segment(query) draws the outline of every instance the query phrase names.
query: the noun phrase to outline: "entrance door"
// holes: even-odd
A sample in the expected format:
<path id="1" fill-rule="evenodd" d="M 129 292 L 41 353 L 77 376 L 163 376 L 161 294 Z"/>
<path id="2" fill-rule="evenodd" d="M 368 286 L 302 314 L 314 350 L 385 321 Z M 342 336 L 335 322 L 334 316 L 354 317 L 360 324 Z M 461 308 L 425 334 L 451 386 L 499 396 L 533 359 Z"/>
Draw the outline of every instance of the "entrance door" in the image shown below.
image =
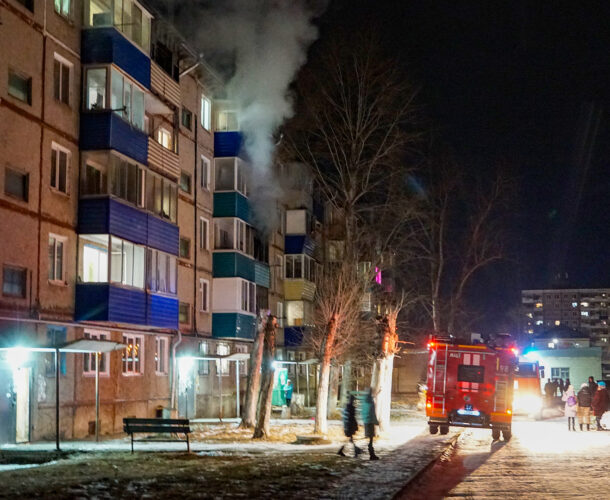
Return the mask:
<path id="1" fill-rule="evenodd" d="M 5 364 L 3 367 L 0 361 L 0 444 L 7 443 L 15 443 L 16 429 L 15 431 L 16 417 L 16 394 L 14 390 L 13 375 L 13 370 Z"/>
<path id="2" fill-rule="evenodd" d="M 22 367 L 14 371 L 14 383 L 16 395 L 16 443 L 29 442 L 30 398 L 30 368 Z"/>

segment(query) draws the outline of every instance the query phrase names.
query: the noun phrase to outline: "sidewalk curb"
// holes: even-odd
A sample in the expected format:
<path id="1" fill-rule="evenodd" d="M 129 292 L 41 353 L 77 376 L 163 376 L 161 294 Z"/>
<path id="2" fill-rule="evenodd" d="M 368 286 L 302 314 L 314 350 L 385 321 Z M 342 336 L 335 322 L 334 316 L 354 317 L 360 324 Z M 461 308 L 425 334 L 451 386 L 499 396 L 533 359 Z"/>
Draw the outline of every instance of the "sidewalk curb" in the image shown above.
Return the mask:
<path id="1" fill-rule="evenodd" d="M 445 447 L 426 463 L 421 466 L 403 486 L 400 490 L 393 495 L 391 499 L 396 499 L 416 481 L 419 479 L 440 460 L 442 456 L 454 449 L 459 439 L 462 435 L 462 430 L 452 437 Z"/>

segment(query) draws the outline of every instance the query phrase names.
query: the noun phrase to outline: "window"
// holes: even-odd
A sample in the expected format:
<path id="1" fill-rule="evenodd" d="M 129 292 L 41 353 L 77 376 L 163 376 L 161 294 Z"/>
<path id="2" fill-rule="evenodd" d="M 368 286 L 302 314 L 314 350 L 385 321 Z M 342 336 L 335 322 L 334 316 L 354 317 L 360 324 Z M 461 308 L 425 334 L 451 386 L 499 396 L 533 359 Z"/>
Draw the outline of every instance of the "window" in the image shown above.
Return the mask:
<path id="1" fill-rule="evenodd" d="M 484 367 L 480 366 L 472 365 L 458 365 L 458 382 L 484 383 Z"/>
<path id="2" fill-rule="evenodd" d="M 95 374 L 96 368 L 95 370 L 96 357 L 95 353 L 84 353 L 83 358 L 83 374 L 87 375 L 91 375 Z M 110 357 L 110 353 L 102 353 L 99 358 L 99 375 L 109 375 Z M 109 340 L 109 333 L 100 331 L 89 330 L 85 330 L 84 335 L 84 339 L 105 340 Z"/>
<path id="3" fill-rule="evenodd" d="M 54 2 L 55 12 L 65 17 L 70 17 L 71 11 L 71 0 L 54 0 Z"/>
<path id="4" fill-rule="evenodd" d="M 274 291 L 280 292 L 283 278 L 284 274 L 283 257 L 280 255 L 275 255 L 275 267 L 274 265 L 275 272 L 275 287 Z"/>
<path id="5" fill-rule="evenodd" d="M 201 188 L 209 190 L 210 184 L 210 160 L 204 156 L 201 156 Z"/>
<path id="6" fill-rule="evenodd" d="M 64 244 L 67 238 L 51 234 L 49 236 L 49 243 L 48 248 L 49 252 L 48 273 L 48 277 L 49 281 L 60 282 L 65 282 L 64 271 Z"/>
<path id="7" fill-rule="evenodd" d="M 47 326 L 46 337 L 47 345 L 52 346 L 62 345 L 66 342 L 67 336 L 67 331 L 66 327 L 54 326 Z M 55 359 L 55 352 L 51 352 L 44 355 L 45 373 L 46 377 L 54 377 L 56 374 Z M 59 360 L 60 375 L 66 375 L 67 371 L 66 359 L 67 353 L 60 353 Z"/>
<path id="8" fill-rule="evenodd" d="M 314 281 L 315 275 L 315 264 L 310 257 L 302 254 L 298 255 L 285 255 L 285 279 L 305 279 L 310 281 Z"/>
<path id="9" fill-rule="evenodd" d="M 144 337 L 142 336 L 129 334 L 123 334 L 123 344 L 127 344 L 127 348 L 122 351 L 123 353 L 122 360 L 123 364 L 122 371 L 124 375 L 141 375 L 144 371 L 144 362 L 143 358 L 144 354 Z"/>
<path id="10" fill-rule="evenodd" d="M 157 135 L 156 139 L 158 143 L 162 145 L 166 149 L 174 152 L 174 146 L 173 133 L 165 127 L 160 126 L 157 130 Z"/>
<path id="11" fill-rule="evenodd" d="M 200 235 L 199 241 L 200 245 L 200 249 L 205 250 L 209 250 L 209 220 L 203 217 L 200 217 Z"/>
<path id="12" fill-rule="evenodd" d="M 132 82 L 116 69 L 112 68 L 111 79 L 111 109 L 139 130 L 144 131 L 144 117 L 145 113 L 144 102 L 144 93 L 136 84 Z M 159 140 L 161 144 L 165 145 Z"/>
<path id="13" fill-rule="evenodd" d="M 283 327 L 284 314 L 283 309 L 283 304 L 282 302 L 278 302 L 276 308 L 276 314 L 278 325 L 278 327 Z"/>
<path id="14" fill-rule="evenodd" d="M 189 259 L 190 257 L 190 240 L 187 238 L 180 237 L 179 244 L 179 256 L 182 258 Z"/>
<path id="15" fill-rule="evenodd" d="M 203 128 L 209 131 L 211 128 L 211 101 L 203 95 L 201 97 L 201 124 Z"/>
<path id="16" fill-rule="evenodd" d="M 238 250 L 252 256 L 254 253 L 254 232 L 252 228 L 240 219 L 232 218 L 218 219 L 214 222 L 215 233 L 215 249 L 228 250 Z"/>
<path id="17" fill-rule="evenodd" d="M 86 101 L 85 105 L 87 110 L 101 110 L 106 108 L 106 90 L 107 68 L 89 68 L 86 72 Z"/>
<path id="18" fill-rule="evenodd" d="M 256 285 L 253 283 L 243 280 L 242 279 L 241 296 L 241 310 L 246 312 L 255 313 L 256 311 Z"/>
<path id="19" fill-rule="evenodd" d="M 237 113 L 238 112 L 226 110 L 219 112 L 218 116 L 217 131 L 238 131 L 239 127 Z"/>
<path id="20" fill-rule="evenodd" d="M 220 374 L 224 376 L 229 375 L 230 368 L 228 360 L 218 360 L 217 363 L 217 370 L 220 369 Z M 226 356 L 230 355 L 230 346 L 225 343 L 218 343 L 216 347 L 216 354 L 220 356 Z"/>
<path id="21" fill-rule="evenodd" d="M 108 246 L 109 235 L 79 235 L 79 247 L 78 252 L 80 261 L 79 264 L 79 281 L 85 283 L 90 282 L 99 283 L 108 281 Z"/>
<path id="22" fill-rule="evenodd" d="M 558 378 L 565 379 L 563 380 L 571 378 L 570 377 L 570 371 L 569 367 L 558 367 L 554 368 L 551 368 L 551 378 L 553 379 Z"/>
<path id="23" fill-rule="evenodd" d="M 181 190 L 190 194 L 191 192 L 191 177 L 192 176 L 187 173 L 183 172 L 181 172 L 180 178 L 180 182 L 179 186 Z"/>
<path id="24" fill-rule="evenodd" d="M 192 129 L 192 112 L 185 108 L 182 108 L 181 117 L 181 125 L 190 130 Z"/>
<path id="25" fill-rule="evenodd" d="M 144 207 L 144 194 L 145 170 L 136 164 L 127 161 L 115 155 L 111 155 L 109 164 L 110 168 L 110 193 L 132 204 L 140 207 Z"/>
<path id="26" fill-rule="evenodd" d="M 186 324 L 186 325 L 190 324 L 190 304 L 181 302 L 180 304 L 179 302 L 179 323 L 182 324 Z"/>
<path id="27" fill-rule="evenodd" d="M 198 371 L 199 375 L 209 375 L 209 360 L 200 360 L 198 364 Z M 199 342 L 199 354 L 202 358 L 208 356 L 209 352 L 209 346 L 207 341 Z"/>
<path id="28" fill-rule="evenodd" d="M 72 65 L 55 53 L 54 62 L 54 98 L 58 101 L 67 105 L 70 105 L 70 78 Z M 56 0 L 56 6 L 57 4 L 58 0 Z"/>
<path id="29" fill-rule="evenodd" d="M 240 376 L 247 376 L 248 363 L 247 359 L 242 361 L 237 361 L 237 363 L 239 367 L 239 372 Z M 235 352 L 238 353 L 247 353 L 248 351 L 247 346 L 242 344 L 239 344 L 235 345 Z"/>
<path id="30" fill-rule="evenodd" d="M 107 173 L 100 167 L 87 163 L 85 167 L 84 175 L 82 181 L 82 195 L 94 195 L 107 194 Z"/>
<path id="31" fill-rule="evenodd" d="M 9 69 L 8 78 L 8 93 L 9 95 L 30 105 L 32 104 L 32 80 L 31 78 L 13 71 Z"/>
<path id="32" fill-rule="evenodd" d="M 24 6 L 24 7 L 33 12 L 34 8 L 34 0 L 18 0 L 16 1 Z"/>
<path id="33" fill-rule="evenodd" d="M 110 263 L 111 275 L 111 281 L 125 285 L 143 289 L 144 285 L 145 259 L 145 248 L 114 236 L 111 236 L 111 259 Z"/>
<path id="34" fill-rule="evenodd" d="M 60 192 L 68 194 L 68 175 L 71 153 L 66 149 L 53 142 L 52 144 L 51 161 L 50 186 Z"/>
<path id="35" fill-rule="evenodd" d="M 161 337 L 157 336 L 155 340 L 155 369 L 156 373 L 160 375 L 164 375 L 168 373 L 169 344 L 167 337 Z"/>
<path id="36" fill-rule="evenodd" d="M 3 268 L 3 295 L 24 298 L 26 297 L 27 269 L 5 265 Z"/>
<path id="37" fill-rule="evenodd" d="M 28 201 L 29 183 L 29 175 L 6 167 L 5 172 L 5 184 L 4 186 L 5 194 L 26 202 Z"/>
<path id="38" fill-rule="evenodd" d="M 151 212 L 161 217 L 169 220 L 175 223 L 177 215 L 177 185 L 166 179 L 146 171 L 146 208 Z"/>
<path id="39" fill-rule="evenodd" d="M 147 249 L 147 286 L 149 291 L 165 293 L 176 295 L 177 291 L 177 260 L 175 256 L 157 250 Z"/>
<path id="40" fill-rule="evenodd" d="M 110 0 L 85 0 L 85 24 L 89 27 L 98 27 L 113 26 L 148 53 L 150 48 L 151 16 L 134 0 L 116 0 L 113 2 Z"/>
<path id="41" fill-rule="evenodd" d="M 200 279 L 200 312 L 209 312 L 209 281 L 205 279 Z"/>

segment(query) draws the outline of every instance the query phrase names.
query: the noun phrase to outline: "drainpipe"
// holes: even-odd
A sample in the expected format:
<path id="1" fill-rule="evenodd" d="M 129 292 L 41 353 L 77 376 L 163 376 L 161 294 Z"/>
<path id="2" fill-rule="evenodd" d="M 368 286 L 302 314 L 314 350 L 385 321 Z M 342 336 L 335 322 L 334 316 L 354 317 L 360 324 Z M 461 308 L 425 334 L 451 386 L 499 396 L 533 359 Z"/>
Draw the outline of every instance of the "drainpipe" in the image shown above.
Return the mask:
<path id="1" fill-rule="evenodd" d="M 177 363 L 176 354 L 176 348 L 180 345 L 182 341 L 182 337 L 180 329 L 178 329 L 178 340 L 173 344 L 172 349 L 172 377 L 171 386 L 170 407 L 171 411 L 175 409 L 176 393 Z"/>
<path id="2" fill-rule="evenodd" d="M 193 250 L 194 266 L 193 287 L 194 291 L 193 316 L 193 329 L 196 336 L 198 335 L 197 320 L 197 302 L 198 298 L 197 275 L 197 257 L 199 248 L 199 244 L 197 236 L 198 224 L 197 210 L 198 190 L 198 119 L 197 114 L 194 114 L 194 174 L 193 178 L 194 200 L 194 240 Z M 199 234 L 199 239 L 202 237 Z"/>

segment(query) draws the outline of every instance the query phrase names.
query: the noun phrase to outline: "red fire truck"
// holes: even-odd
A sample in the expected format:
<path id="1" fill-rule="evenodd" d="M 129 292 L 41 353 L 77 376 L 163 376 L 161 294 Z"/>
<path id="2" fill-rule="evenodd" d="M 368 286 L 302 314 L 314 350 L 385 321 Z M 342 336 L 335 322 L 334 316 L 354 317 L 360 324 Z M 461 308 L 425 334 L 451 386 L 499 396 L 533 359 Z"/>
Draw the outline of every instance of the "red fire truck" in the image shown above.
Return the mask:
<path id="1" fill-rule="evenodd" d="M 509 440 L 511 436 L 512 407 L 514 376 L 518 361 L 517 350 L 504 340 L 501 347 L 484 344 L 461 344 L 449 339 L 431 339 L 428 345 L 429 355 L 427 379 L 426 413 L 431 434 L 436 434 L 440 428 L 440 434 L 446 434 L 451 426 L 491 428 L 493 440 L 498 440 L 501 432 L 505 441 Z"/>

